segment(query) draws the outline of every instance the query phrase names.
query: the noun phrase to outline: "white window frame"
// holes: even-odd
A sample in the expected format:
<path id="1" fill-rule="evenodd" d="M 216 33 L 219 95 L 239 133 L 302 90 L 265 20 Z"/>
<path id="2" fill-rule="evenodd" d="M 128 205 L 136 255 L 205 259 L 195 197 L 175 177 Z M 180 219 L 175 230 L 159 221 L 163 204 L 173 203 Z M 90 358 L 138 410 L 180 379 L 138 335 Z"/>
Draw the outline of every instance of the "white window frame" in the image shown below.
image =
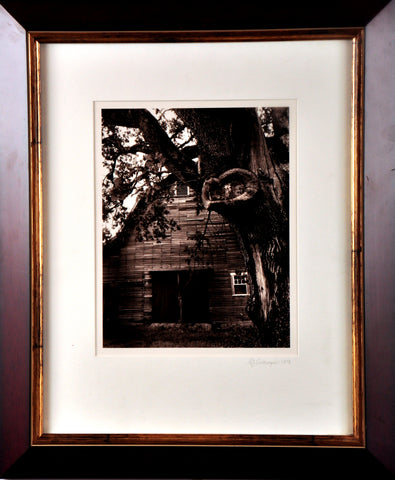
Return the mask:
<path id="1" fill-rule="evenodd" d="M 231 272 L 230 274 L 231 278 L 232 296 L 248 296 L 250 293 L 250 291 L 247 272 L 243 271 L 244 272 Z M 238 285 L 245 285 L 246 287 L 246 293 L 236 293 L 235 290 L 235 286 Z M 236 278 L 239 277 L 243 277 L 241 276 L 245 276 L 246 280 L 242 283 L 236 283 Z"/>

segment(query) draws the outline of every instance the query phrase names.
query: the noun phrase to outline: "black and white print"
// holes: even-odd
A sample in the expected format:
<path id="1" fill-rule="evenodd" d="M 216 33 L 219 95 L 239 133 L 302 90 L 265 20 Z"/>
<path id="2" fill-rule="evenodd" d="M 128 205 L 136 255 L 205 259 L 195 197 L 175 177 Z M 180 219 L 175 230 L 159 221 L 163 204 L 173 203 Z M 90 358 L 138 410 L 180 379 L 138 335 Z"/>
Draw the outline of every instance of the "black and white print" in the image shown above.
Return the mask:
<path id="1" fill-rule="evenodd" d="M 290 348 L 289 173 L 289 107 L 258 106 L 254 107 L 188 108 L 101 108 L 101 151 L 102 163 L 101 194 L 102 202 L 103 348 Z"/>

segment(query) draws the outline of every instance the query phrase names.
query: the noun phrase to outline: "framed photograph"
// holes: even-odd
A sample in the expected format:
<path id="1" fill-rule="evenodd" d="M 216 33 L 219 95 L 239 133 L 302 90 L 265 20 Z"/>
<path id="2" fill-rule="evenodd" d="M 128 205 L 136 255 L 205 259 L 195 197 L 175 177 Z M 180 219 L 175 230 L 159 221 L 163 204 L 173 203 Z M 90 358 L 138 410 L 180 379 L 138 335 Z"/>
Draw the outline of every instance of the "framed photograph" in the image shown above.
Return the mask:
<path id="1" fill-rule="evenodd" d="M 330 30 L 123 33 L 33 32 L 29 34 L 29 68 L 32 295 L 32 445 L 338 446 L 362 448 L 365 444 L 363 371 L 362 154 L 363 29 L 347 28 Z"/>

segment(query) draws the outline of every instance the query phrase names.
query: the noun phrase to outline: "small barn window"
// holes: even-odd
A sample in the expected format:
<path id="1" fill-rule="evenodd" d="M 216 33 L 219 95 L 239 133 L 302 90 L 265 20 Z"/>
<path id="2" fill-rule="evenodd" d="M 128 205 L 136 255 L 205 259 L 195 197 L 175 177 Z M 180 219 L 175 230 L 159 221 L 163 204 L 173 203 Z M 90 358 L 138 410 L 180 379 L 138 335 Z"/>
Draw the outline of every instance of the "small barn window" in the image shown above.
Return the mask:
<path id="1" fill-rule="evenodd" d="M 189 187 L 183 183 L 177 182 L 175 188 L 175 192 L 177 197 L 187 196 L 190 194 Z"/>
<path id="2" fill-rule="evenodd" d="M 232 293 L 233 296 L 245 296 L 249 294 L 248 276 L 246 272 L 242 272 L 240 273 L 230 273 L 231 277 Z"/>

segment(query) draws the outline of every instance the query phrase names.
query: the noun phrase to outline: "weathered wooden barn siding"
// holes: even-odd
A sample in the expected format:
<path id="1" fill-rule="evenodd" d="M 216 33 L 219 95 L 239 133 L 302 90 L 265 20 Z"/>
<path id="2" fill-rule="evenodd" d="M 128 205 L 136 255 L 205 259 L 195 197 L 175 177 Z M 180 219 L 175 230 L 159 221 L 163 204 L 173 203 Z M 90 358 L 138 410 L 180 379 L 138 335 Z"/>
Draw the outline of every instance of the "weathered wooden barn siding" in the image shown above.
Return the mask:
<path id="1" fill-rule="evenodd" d="M 151 272 L 160 271 L 198 269 L 210 269 L 208 289 L 209 295 L 209 322 L 214 322 L 246 320 L 245 308 L 248 296 L 232 296 L 230 272 L 245 271 L 244 262 L 236 238 L 229 226 L 224 223 L 221 216 L 213 212 L 206 227 L 208 213 L 204 211 L 197 215 L 195 202 L 192 196 L 175 198 L 168 208 L 170 217 L 176 219 L 180 227 L 159 243 L 154 241 L 137 242 L 133 230 L 117 255 L 104 259 L 103 272 L 104 288 L 115 292 L 110 306 L 113 316 L 115 312 L 113 308 L 117 308 L 117 315 L 119 323 L 132 323 L 152 320 L 152 295 Z M 206 253 L 202 262 L 191 261 L 189 250 L 195 247 L 194 235 L 206 229 L 206 235 L 211 247 L 210 253 Z"/>

